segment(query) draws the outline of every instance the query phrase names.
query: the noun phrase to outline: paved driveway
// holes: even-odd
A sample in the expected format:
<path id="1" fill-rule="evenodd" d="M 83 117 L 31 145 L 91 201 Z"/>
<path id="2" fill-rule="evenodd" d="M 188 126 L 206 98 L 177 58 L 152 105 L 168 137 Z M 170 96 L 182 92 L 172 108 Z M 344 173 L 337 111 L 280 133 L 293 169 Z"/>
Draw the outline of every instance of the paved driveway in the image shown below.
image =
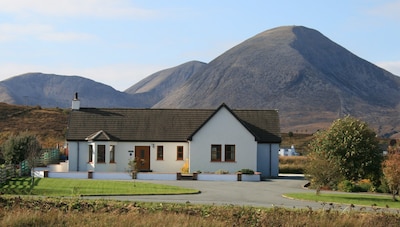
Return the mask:
<path id="1" fill-rule="evenodd" d="M 283 197 L 282 194 L 296 192 L 303 192 L 310 191 L 301 187 L 308 182 L 301 176 L 281 176 L 278 178 L 260 182 L 227 182 L 205 181 L 145 181 L 147 182 L 179 186 L 201 190 L 201 194 L 181 195 L 163 195 L 141 196 L 113 196 L 91 197 L 92 198 L 114 199 L 121 200 L 157 202 L 169 202 L 184 203 L 186 202 L 204 204 L 213 204 L 226 205 L 230 204 L 237 205 L 248 205 L 260 207 L 274 207 L 272 206 L 295 208 L 301 208 L 310 207 L 319 209 L 323 207 L 321 203 L 288 199 Z"/>

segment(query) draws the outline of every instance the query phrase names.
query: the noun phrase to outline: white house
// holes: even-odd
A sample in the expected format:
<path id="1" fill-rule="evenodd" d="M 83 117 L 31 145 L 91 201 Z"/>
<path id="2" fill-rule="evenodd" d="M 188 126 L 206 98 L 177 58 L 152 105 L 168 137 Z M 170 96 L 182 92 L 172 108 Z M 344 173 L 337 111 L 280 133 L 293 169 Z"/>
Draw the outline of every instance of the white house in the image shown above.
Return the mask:
<path id="1" fill-rule="evenodd" d="M 140 171 L 146 171 L 170 173 L 179 172 L 186 161 L 189 166 L 189 171 L 214 172 L 218 170 L 224 170 L 233 173 L 241 169 L 250 169 L 260 172 L 263 177 L 273 177 L 278 176 L 278 153 L 281 140 L 280 133 L 278 112 L 274 110 L 232 110 L 223 103 L 218 109 L 136 109 L 110 108 L 80 108 L 77 96 L 73 102 L 73 109 L 70 115 L 68 126 L 67 141 L 69 156 L 68 167 L 69 171 L 120 172 L 125 172 L 129 170 L 128 162 L 136 157 L 140 165 Z"/>
<path id="2" fill-rule="evenodd" d="M 294 145 L 292 145 L 291 148 L 281 148 L 279 151 L 279 156 L 299 156 L 299 153 L 296 152 Z"/>

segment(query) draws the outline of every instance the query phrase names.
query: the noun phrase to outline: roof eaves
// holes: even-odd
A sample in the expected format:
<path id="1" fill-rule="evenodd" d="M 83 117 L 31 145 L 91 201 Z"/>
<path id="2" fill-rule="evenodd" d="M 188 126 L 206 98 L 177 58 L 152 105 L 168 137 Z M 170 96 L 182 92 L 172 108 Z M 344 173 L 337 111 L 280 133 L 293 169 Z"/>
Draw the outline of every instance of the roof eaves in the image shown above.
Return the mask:
<path id="1" fill-rule="evenodd" d="M 98 131 L 92 134 L 85 138 L 86 141 L 93 141 L 97 139 L 100 135 L 102 135 L 107 139 L 105 140 L 110 141 L 111 139 L 110 137 L 105 131 L 101 130 L 99 131 Z"/>

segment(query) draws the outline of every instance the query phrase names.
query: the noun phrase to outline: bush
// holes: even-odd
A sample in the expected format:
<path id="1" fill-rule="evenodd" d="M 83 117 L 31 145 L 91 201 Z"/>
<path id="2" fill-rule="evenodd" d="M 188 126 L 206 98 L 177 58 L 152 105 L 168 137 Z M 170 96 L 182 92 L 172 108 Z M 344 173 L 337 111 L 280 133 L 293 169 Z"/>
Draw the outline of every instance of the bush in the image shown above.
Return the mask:
<path id="1" fill-rule="evenodd" d="M 224 170 L 220 169 L 216 171 L 215 170 L 215 174 L 229 174 L 229 171 Z"/>
<path id="2" fill-rule="evenodd" d="M 362 179 L 364 180 L 360 180 L 357 184 L 356 187 L 356 191 L 359 192 L 369 192 L 374 191 L 374 187 L 370 180 L 366 179 Z"/>
<path id="3" fill-rule="evenodd" d="M 391 191 L 387 183 L 385 182 L 387 181 L 384 182 L 380 185 L 379 186 L 377 189 L 377 192 L 382 193 L 391 193 Z"/>
<path id="4" fill-rule="evenodd" d="M 242 169 L 238 171 L 241 172 L 243 174 L 250 174 L 250 175 L 254 174 L 254 171 L 250 169 Z"/>
<path id="5" fill-rule="evenodd" d="M 363 179 L 356 183 L 354 183 L 348 180 L 345 180 L 339 183 L 338 186 L 338 190 L 346 192 L 370 192 L 375 190 L 374 186 L 373 185 L 370 180 L 366 179 Z"/>
<path id="6" fill-rule="evenodd" d="M 338 185 L 338 190 L 346 192 L 353 192 L 354 188 L 355 188 L 353 183 L 352 182 L 348 180 L 345 180 L 341 182 Z"/>

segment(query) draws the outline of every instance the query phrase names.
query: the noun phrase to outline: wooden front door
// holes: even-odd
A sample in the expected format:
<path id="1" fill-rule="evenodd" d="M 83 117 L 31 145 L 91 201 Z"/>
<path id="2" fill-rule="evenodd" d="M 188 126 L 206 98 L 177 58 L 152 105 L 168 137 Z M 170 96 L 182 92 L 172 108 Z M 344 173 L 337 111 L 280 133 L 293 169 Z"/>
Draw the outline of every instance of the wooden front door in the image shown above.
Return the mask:
<path id="1" fill-rule="evenodd" d="M 148 146 L 135 146 L 135 158 L 137 167 L 139 171 L 149 171 L 150 169 L 150 147 Z"/>

